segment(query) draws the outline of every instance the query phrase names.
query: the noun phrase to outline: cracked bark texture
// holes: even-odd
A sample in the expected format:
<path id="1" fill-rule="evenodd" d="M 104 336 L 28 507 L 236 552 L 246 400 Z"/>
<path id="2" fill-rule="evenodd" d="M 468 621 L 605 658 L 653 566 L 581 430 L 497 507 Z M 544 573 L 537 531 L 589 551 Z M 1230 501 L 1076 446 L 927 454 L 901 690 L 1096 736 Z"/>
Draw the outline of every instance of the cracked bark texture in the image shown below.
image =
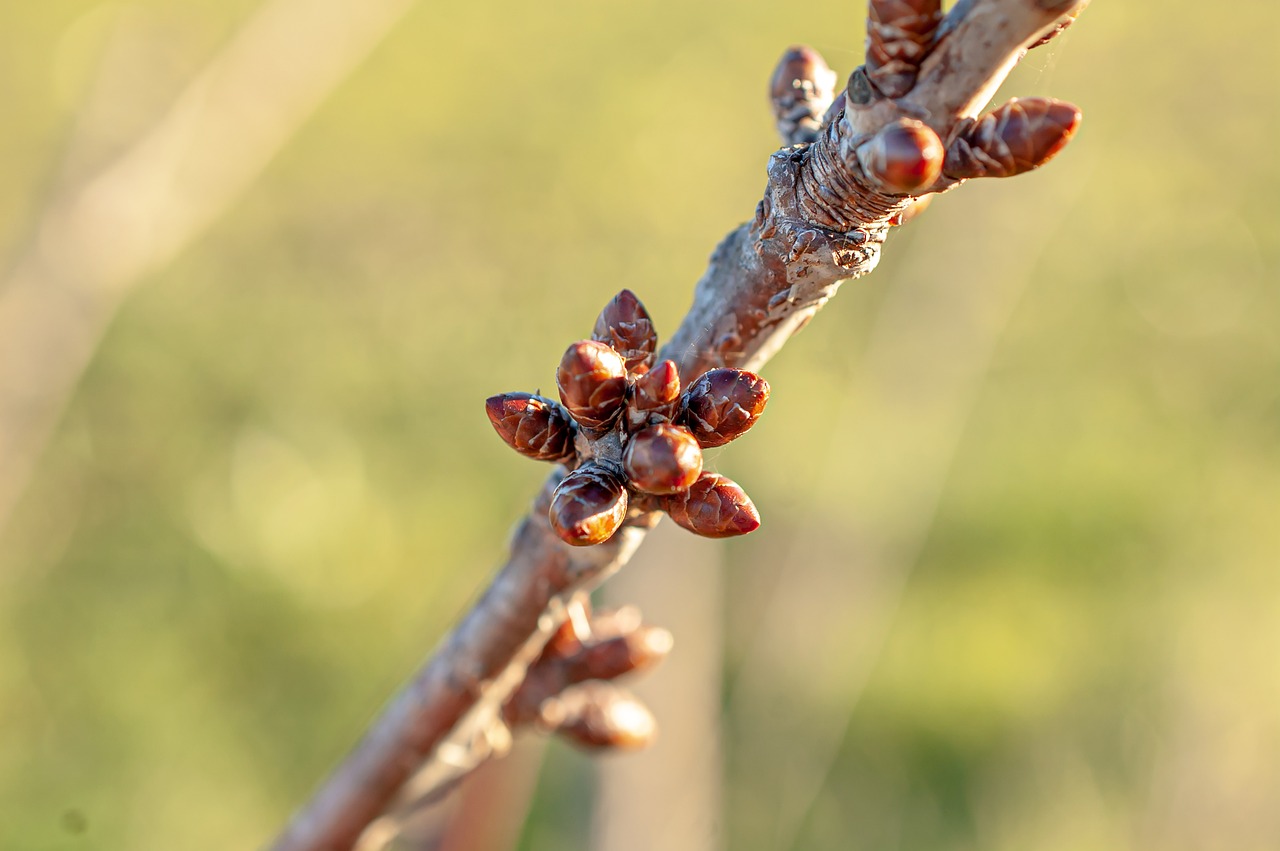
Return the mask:
<path id="1" fill-rule="evenodd" d="M 832 297 L 843 282 L 873 271 L 888 231 L 918 200 L 964 182 L 944 174 L 918 192 L 893 194 L 864 170 L 864 161 L 879 132 L 907 120 L 929 128 L 949 151 L 953 144 L 972 145 L 974 121 L 1018 59 L 1083 9 L 1088 0 L 960 0 L 942 20 L 906 94 L 895 98 L 879 90 L 863 68 L 855 70 L 844 93 L 837 95 L 813 141 L 780 150 L 769 159 L 766 190 L 753 219 L 730 233 L 714 251 L 685 318 L 656 357 L 675 361 L 686 384 L 716 366 L 758 369 Z M 509 560 L 476 604 L 372 725 L 361 741 L 274 843 L 276 851 L 333 851 L 354 847 L 367 826 L 382 814 L 438 785 L 447 784 L 508 746 L 511 733 L 502 721 L 502 708 L 563 618 L 572 595 L 597 586 L 626 562 L 656 518 L 649 514 L 631 520 L 605 543 L 573 549 L 558 539 L 546 517 L 550 494 L 564 473 L 558 469 L 547 481 L 512 538 Z M 1026 171 L 1046 162 L 1075 130 L 1075 123 L 1020 157 Z M 883 29 L 888 14 L 928 14 L 940 0 L 910 2 L 872 4 Z M 777 73 L 770 86 L 784 142 L 795 139 L 795 110 L 785 122 Z M 823 114 L 812 87 L 805 92 L 804 115 Z M 782 60 L 803 68 L 791 51 Z M 412 777 L 414 794 L 401 792 Z"/>

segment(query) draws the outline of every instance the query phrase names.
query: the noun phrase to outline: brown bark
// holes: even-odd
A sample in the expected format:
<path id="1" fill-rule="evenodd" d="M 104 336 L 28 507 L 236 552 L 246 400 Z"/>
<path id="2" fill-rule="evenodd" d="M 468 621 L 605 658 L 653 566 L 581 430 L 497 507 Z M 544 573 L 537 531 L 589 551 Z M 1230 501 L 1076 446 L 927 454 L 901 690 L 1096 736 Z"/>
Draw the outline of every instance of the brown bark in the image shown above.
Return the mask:
<path id="1" fill-rule="evenodd" d="M 865 170 L 864 161 L 877 143 L 877 134 L 905 119 L 922 123 L 947 145 L 966 129 L 1025 50 L 1082 7 L 1087 0 L 961 0 L 940 24 L 907 95 L 893 100 L 869 84 L 859 69 L 812 144 L 782 149 L 769 160 L 767 188 L 753 220 L 730 233 L 714 252 L 684 321 L 656 357 L 674 360 L 686 385 L 711 368 L 731 366 L 757 370 L 834 295 L 842 282 L 872 271 L 892 221 L 922 197 L 961 182 L 944 176 L 917 193 L 888 194 Z M 569 596 L 598 584 L 625 563 L 644 535 L 643 525 L 626 525 L 608 541 L 592 547 L 569 547 L 557 537 L 546 517 L 550 496 L 562 473 L 549 479 L 513 538 L 510 559 L 478 602 L 277 841 L 275 851 L 333 851 L 352 847 L 366 826 L 392 804 L 402 785 L 419 769 L 446 782 L 504 747 L 509 735 L 500 711 L 561 619 Z M 794 132 L 794 116 L 778 116 L 782 133 Z"/>

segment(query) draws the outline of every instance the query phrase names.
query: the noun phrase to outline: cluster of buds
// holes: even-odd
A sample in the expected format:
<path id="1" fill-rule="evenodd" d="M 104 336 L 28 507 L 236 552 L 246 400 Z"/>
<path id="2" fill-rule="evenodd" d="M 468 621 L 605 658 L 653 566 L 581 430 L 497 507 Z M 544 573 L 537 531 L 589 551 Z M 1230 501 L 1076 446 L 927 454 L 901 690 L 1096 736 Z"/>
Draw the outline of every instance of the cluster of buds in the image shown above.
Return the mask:
<path id="1" fill-rule="evenodd" d="M 783 55 L 770 81 L 770 95 L 778 130 L 786 145 L 814 142 L 845 114 L 867 116 L 868 125 L 860 131 L 855 124 L 857 172 L 876 190 L 888 196 L 910 196 L 890 220 L 891 225 L 901 224 L 924 209 L 928 195 L 946 190 L 967 179 L 983 177 L 1010 177 L 1029 172 L 1047 163 L 1071 140 L 1081 120 L 1080 110 L 1071 104 L 1049 98 L 1014 99 L 980 117 L 967 117 L 950 124 L 912 105 L 911 98 L 926 59 L 947 41 L 941 0 L 869 0 L 866 63 L 852 72 L 842 93 L 830 98 L 832 70 L 813 49 L 795 45 Z M 1046 43 L 1071 25 L 1082 6 L 1076 4 L 1029 48 Z M 899 118 L 881 124 L 886 101 L 894 101 Z M 1043 8 L 1071 6 L 1064 0 L 1043 0 Z"/>
<path id="2" fill-rule="evenodd" d="M 592 612 L 588 599 L 583 595 L 568 604 L 568 616 L 529 668 L 523 682 L 503 706 L 503 719 L 511 730 L 529 725 L 554 733 L 583 748 L 633 750 L 650 745 L 656 732 L 656 722 L 648 708 L 636 697 L 614 682 L 623 676 L 655 667 L 664 659 L 672 647 L 672 636 L 667 630 L 643 624 L 639 611 L 633 607 Z"/>
<path id="3" fill-rule="evenodd" d="M 656 364 L 657 337 L 648 312 L 633 293 L 624 289 L 601 312 L 591 339 L 572 344 L 565 353 L 556 372 L 560 401 L 525 393 L 507 393 L 488 398 L 485 409 L 497 433 L 521 455 L 564 465 L 569 471 L 552 494 L 548 517 L 558 537 L 575 546 L 593 545 L 609 539 L 629 517 L 639 517 L 655 510 L 664 511 L 680 526 L 705 537 L 730 537 L 754 531 L 761 521 L 744 490 L 727 478 L 704 470 L 702 449 L 727 444 L 748 430 L 760 417 L 770 393 L 767 381 L 748 371 L 732 368 L 712 369 L 683 389 L 676 364 L 668 359 Z"/>

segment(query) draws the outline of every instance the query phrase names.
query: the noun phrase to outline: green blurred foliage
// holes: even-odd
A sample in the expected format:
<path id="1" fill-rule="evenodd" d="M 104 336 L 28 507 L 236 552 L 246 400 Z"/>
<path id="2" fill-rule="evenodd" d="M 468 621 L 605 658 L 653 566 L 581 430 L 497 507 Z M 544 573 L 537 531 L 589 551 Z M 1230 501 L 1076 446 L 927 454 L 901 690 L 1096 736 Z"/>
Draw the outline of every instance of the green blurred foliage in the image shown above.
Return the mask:
<path id="1" fill-rule="evenodd" d="M 0 545 L 0 847 L 29 850 L 253 848 L 271 834 L 485 583 L 543 470 L 510 454 L 491 434 L 480 405 L 490 392 L 550 386 L 557 357 L 621 286 L 638 291 L 664 330 L 676 325 L 714 242 L 754 208 L 774 141 L 762 92 L 776 56 L 793 41 L 815 44 L 843 74 L 860 59 L 859 4 L 561 3 L 552 8 L 480 0 L 421 4 L 303 128 L 245 196 L 177 259 L 142 283 L 112 324 Z M 852 706 L 795 696 L 794 713 L 839 716 L 848 726 L 792 841 L 806 849 L 1263 849 L 1280 845 L 1280 576 L 1280 171 L 1276 5 L 1252 0 L 1222 14 L 1099 1 L 1057 45 L 1032 55 L 1006 91 L 1066 98 L 1086 109 L 1081 137 L 1044 173 L 956 192 L 890 241 L 880 271 L 846 290 L 766 371 L 776 390 L 769 417 L 715 464 L 749 487 L 767 526 L 731 548 L 726 691 L 749 659 L 764 588 L 785 579 L 798 536 L 837 571 L 855 543 L 842 497 L 894 476 L 895 456 L 865 466 L 846 436 L 864 411 L 852 381 L 892 287 L 925 269 L 965 287 L 1002 286 L 983 271 L 1025 248 L 1005 241 L 1012 220 L 1045 229 L 1012 285 L 1019 293 L 953 441 L 938 499 L 861 698 Z M 0 159 L 0 248 L 15 252 L 30 232 L 111 38 L 132 39 L 131 96 L 112 129 L 117 147 L 153 119 L 257 5 L 249 1 L 50 2 L 6 9 L 0 43 L 0 94 L 9 114 Z M 778 789 L 738 760 L 761 734 L 727 703 L 726 838 L 733 849 L 777 848 L 768 822 Z M 582 846 L 583 760 L 556 750 L 523 842 L 530 849 Z M 901 454 L 936 452 L 904 430 Z M 935 324 L 921 323 L 925 363 Z"/>

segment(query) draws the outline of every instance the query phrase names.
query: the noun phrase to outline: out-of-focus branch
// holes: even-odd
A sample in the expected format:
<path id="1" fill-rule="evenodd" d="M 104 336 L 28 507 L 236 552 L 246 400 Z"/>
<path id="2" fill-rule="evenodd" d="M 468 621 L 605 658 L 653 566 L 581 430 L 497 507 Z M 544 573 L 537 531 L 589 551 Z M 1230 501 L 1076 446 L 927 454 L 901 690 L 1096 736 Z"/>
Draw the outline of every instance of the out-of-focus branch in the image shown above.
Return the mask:
<path id="1" fill-rule="evenodd" d="M 31 237 L 0 282 L 0 504 L 0 531 L 18 500 L 67 401 L 119 305 L 140 280 L 189 245 L 240 196 L 332 90 L 356 68 L 409 9 L 414 0 L 269 0 L 180 94 L 169 109 L 114 160 L 91 177 L 56 191 L 34 222 Z"/>
<path id="2" fill-rule="evenodd" d="M 872 271 L 889 228 L 918 198 L 959 184 L 941 174 L 946 148 L 963 121 L 976 115 L 1024 51 L 1085 3 L 1081 0 L 963 0 L 945 17 L 920 61 L 917 82 L 904 98 L 894 99 L 875 89 L 865 72 L 856 71 L 842 102 L 811 144 L 782 150 L 770 158 L 768 187 L 752 221 L 732 232 L 715 250 L 686 317 L 656 359 L 674 361 L 685 384 L 716 366 L 757 369 L 814 316 L 844 281 Z M 336 851 L 349 848 L 419 766 L 447 778 L 451 764 L 464 771 L 493 749 L 485 731 L 502 728 L 500 711 L 564 616 L 564 604 L 575 593 L 595 586 L 626 561 L 643 536 L 643 528 L 628 525 L 597 547 L 569 547 L 557 537 L 546 514 L 559 473 L 549 481 L 516 533 L 509 561 L 480 600 L 276 842 L 275 851 Z M 935 0 L 906 0 L 881 14 L 882 26 L 940 3 Z M 1041 152 L 1023 160 L 1037 166 L 1053 154 Z"/>
<path id="3" fill-rule="evenodd" d="M 647 706 L 612 681 L 632 673 L 647 670 L 661 662 L 673 646 L 669 631 L 644 624 L 636 607 L 591 612 L 588 595 L 579 592 L 564 605 L 565 618 L 500 709 L 499 715 L 485 732 L 488 738 L 484 745 L 459 752 L 459 759 L 439 767 L 430 762 L 401 789 L 393 806 L 364 831 L 357 846 L 358 851 L 377 851 L 393 840 L 400 827 L 424 809 L 438 803 L 492 754 L 505 753 L 515 732 L 529 728 L 556 734 L 586 750 L 628 750 L 648 746 L 657 726 Z"/>

